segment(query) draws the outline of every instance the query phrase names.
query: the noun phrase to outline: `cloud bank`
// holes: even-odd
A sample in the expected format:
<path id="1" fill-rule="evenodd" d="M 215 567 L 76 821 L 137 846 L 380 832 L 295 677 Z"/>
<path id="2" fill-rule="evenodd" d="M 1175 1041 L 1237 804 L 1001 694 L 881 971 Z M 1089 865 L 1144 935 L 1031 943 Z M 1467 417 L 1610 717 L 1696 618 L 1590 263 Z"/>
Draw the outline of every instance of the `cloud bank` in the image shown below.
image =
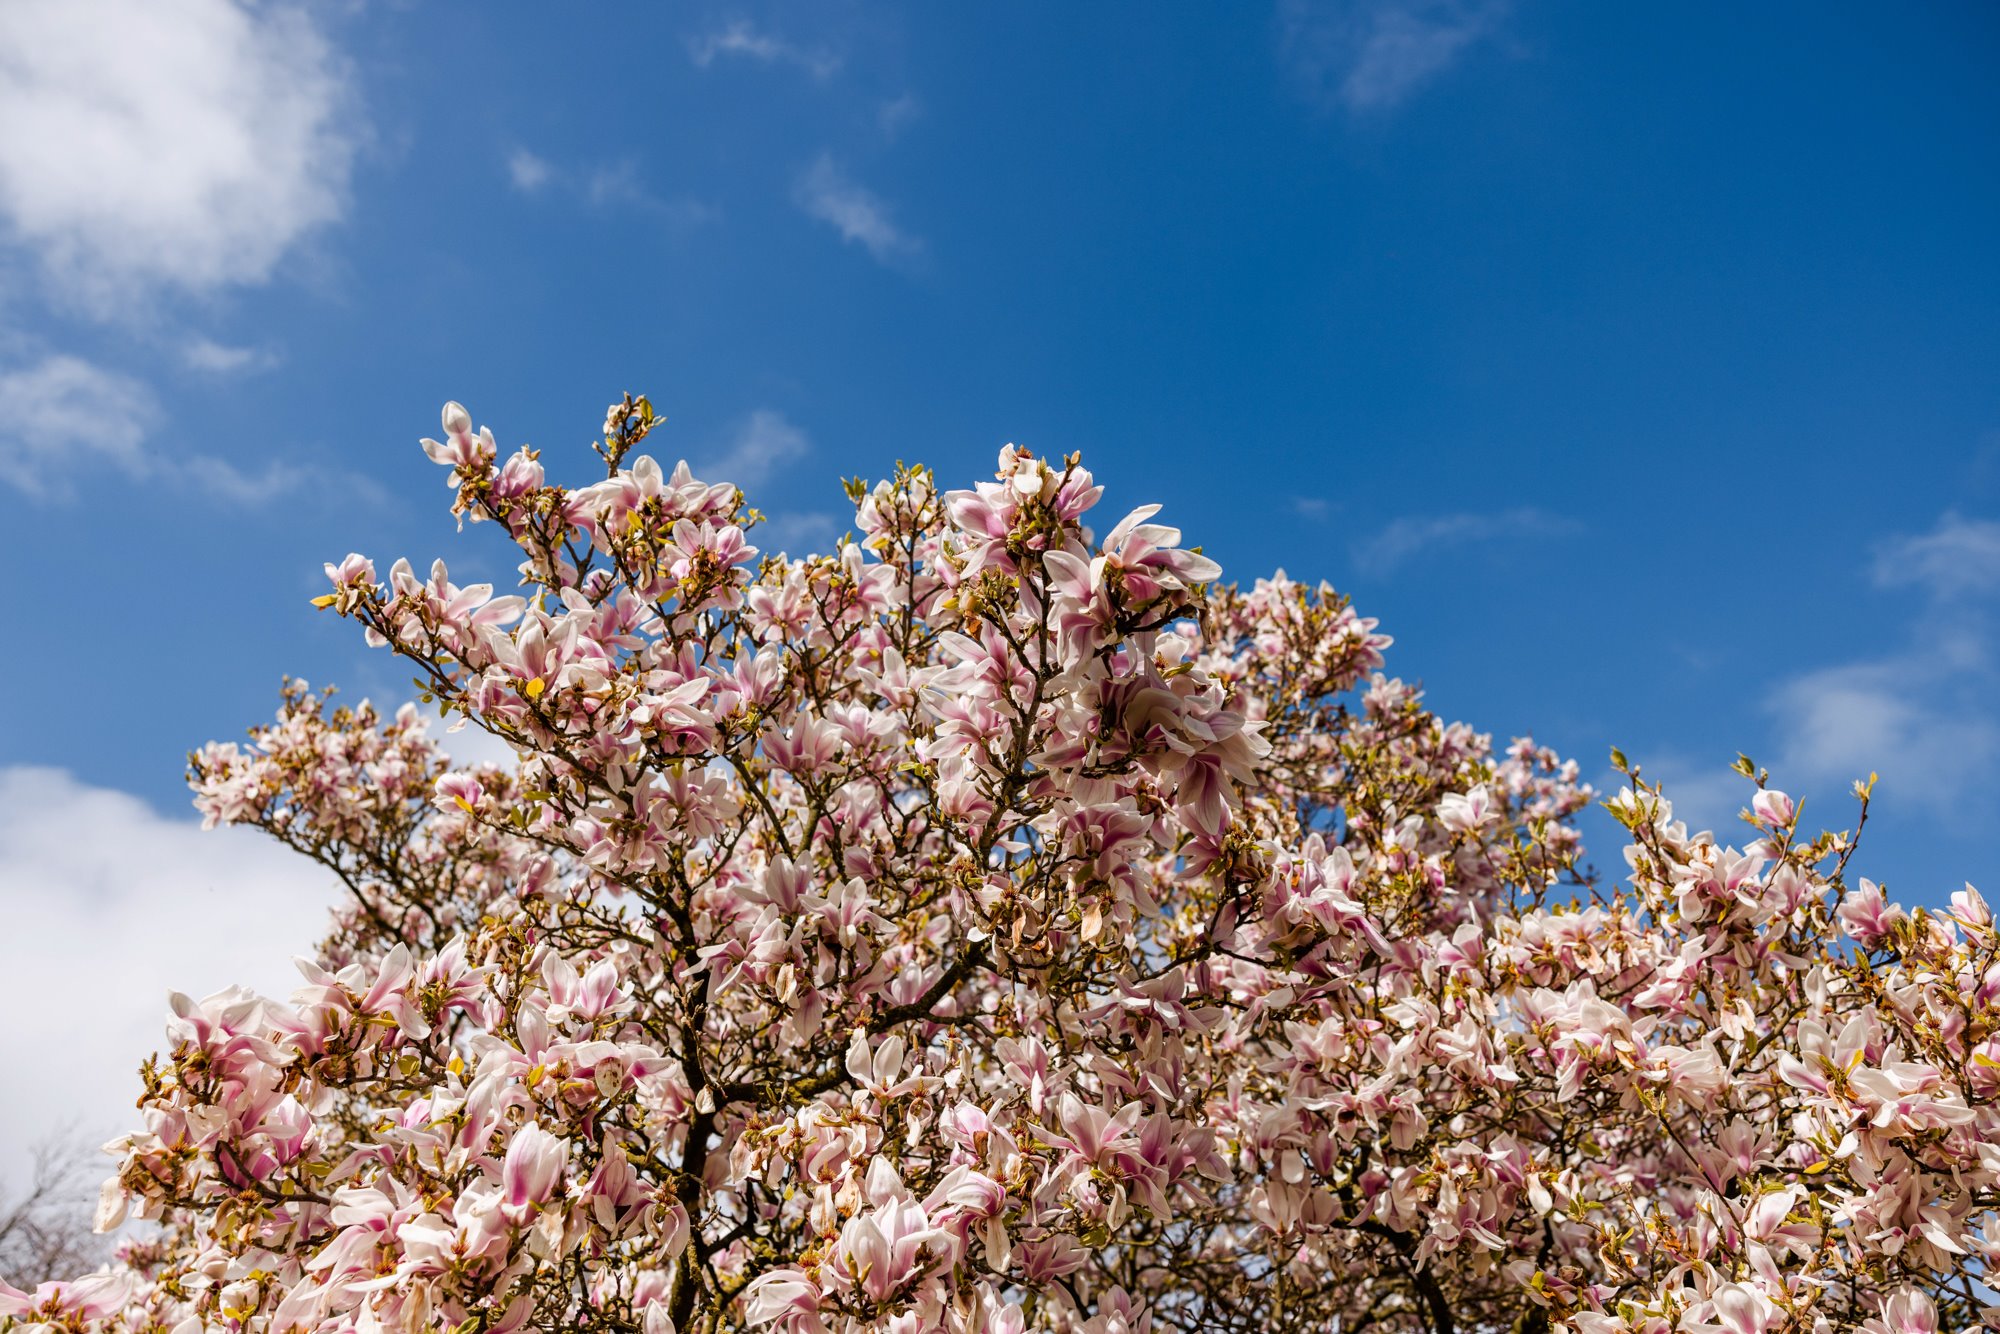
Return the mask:
<path id="1" fill-rule="evenodd" d="M 6 976 L 15 1017 L 0 1028 L 0 1064 L 36 1075 L 14 1083 L 0 1103 L 0 1177 L 18 1176 L 30 1143 L 68 1128 L 104 1138 L 137 1126 L 138 1065 L 161 1045 L 169 991 L 201 996 L 236 982 L 283 998 L 299 984 L 289 958 L 311 950 L 338 890 L 325 871 L 249 830 L 201 831 L 194 819 L 165 818 L 131 795 L 88 785 L 59 768 L 0 767 L 0 903 L 8 928 L 0 937 L 0 975 Z"/>

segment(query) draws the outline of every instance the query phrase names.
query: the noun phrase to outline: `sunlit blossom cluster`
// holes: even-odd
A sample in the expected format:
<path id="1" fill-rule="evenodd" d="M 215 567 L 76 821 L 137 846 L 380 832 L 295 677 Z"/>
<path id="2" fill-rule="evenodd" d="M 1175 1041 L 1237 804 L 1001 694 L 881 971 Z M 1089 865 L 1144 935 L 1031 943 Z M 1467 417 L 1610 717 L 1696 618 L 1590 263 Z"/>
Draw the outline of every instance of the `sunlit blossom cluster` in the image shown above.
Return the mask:
<path id="1" fill-rule="evenodd" d="M 0 1297 L 14 1327 L 143 1331 L 701 1331 L 1139 1334 L 1173 1331 L 1591 1334 L 1929 1333 L 1979 1324 L 2000 1242 L 2000 937 L 1974 890 L 1937 913 L 1902 909 L 1848 868 L 1854 837 L 1803 831 L 1798 806 L 1751 769 L 1745 825 L 1725 838 L 1690 830 L 1637 772 L 1607 806 L 1630 833 L 1621 876 L 1587 873 L 1573 819 L 1593 798 L 1573 762 L 1441 720 L 1382 666 L 1389 640 L 1331 589 L 1276 576 L 1240 589 L 1147 505 L 1095 532 L 1101 488 L 1081 463 L 1004 449 L 994 480 L 943 492 L 922 467 L 852 488 L 853 531 L 825 556 L 766 555 L 745 497 L 637 452 L 656 419 L 629 396 L 605 420 L 599 482 L 553 485 L 534 450 L 501 451 L 456 403 L 424 450 L 448 471 L 457 515 L 504 530 L 520 550 L 517 591 L 349 555 L 318 602 L 412 665 L 423 699 L 388 716 L 290 683 L 275 722 L 191 757 L 194 800 L 208 823 L 256 826 L 324 866 L 346 897 L 292 996 L 178 997 L 103 1198 L 101 1224 L 145 1220 L 108 1272 Z M 430 727 L 479 728 L 513 751 L 515 764 L 451 767 Z"/>

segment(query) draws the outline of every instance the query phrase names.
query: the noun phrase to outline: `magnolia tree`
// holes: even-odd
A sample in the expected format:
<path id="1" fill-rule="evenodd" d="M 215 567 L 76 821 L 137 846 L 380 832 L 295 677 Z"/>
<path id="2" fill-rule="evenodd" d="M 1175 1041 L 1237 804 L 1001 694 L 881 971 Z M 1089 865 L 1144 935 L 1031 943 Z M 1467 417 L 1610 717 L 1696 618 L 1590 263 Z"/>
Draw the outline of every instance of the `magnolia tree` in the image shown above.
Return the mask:
<path id="1" fill-rule="evenodd" d="M 174 997 L 168 1049 L 143 1069 L 142 1129 L 117 1141 L 99 1225 L 145 1219 L 113 1268 L 0 1299 L 20 1326 L 134 1331 L 993 1331 L 1567 1331 L 1572 1334 L 1962 1329 L 1993 1317 L 1984 1277 L 2000 1249 L 2000 941 L 1972 889 L 1939 912 L 1905 911 L 1847 871 L 1853 836 L 1803 833 L 1796 804 L 1762 776 L 1735 845 L 1689 829 L 1634 769 L 1608 807 L 1629 832 L 1625 877 L 1602 886 L 1581 872 L 1574 818 L 1592 798 L 1572 762 L 1438 719 L 1411 687 L 1378 673 L 1388 639 L 1333 592 L 1277 576 L 1240 589 L 1145 506 L 1096 533 L 1092 474 L 1008 447 L 993 481 L 945 492 L 922 467 L 852 490 L 855 531 L 826 556 L 761 556 L 743 496 L 636 453 L 654 410 L 629 397 L 605 421 L 602 481 L 568 490 L 450 404 L 428 455 L 448 470 L 458 516 L 502 528 L 520 550 L 519 595 L 349 555 L 319 603 L 416 667 L 425 704 L 506 744 L 514 764 L 452 767 L 413 705 L 387 716 L 288 685 L 275 723 L 193 756 L 190 781 L 207 823 L 253 825 L 323 866 L 349 891 L 293 996 Z"/>

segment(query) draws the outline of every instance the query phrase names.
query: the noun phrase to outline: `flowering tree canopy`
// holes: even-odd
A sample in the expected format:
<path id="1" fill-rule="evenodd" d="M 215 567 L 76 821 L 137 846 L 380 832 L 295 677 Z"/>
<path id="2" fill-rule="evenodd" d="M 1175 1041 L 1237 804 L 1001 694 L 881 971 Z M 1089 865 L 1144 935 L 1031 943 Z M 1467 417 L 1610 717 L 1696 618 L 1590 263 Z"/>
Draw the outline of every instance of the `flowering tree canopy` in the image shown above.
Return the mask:
<path id="1" fill-rule="evenodd" d="M 1094 533 L 1099 487 L 1080 462 L 1002 450 L 996 480 L 945 492 L 918 466 L 851 491 L 855 531 L 826 556 L 762 555 L 744 496 L 636 453 L 654 410 L 629 396 L 605 420 L 602 481 L 567 490 L 450 405 L 428 455 L 448 470 L 459 516 L 500 526 L 520 548 L 520 594 L 349 555 L 319 602 L 416 667 L 425 706 L 506 743 L 517 763 L 452 767 L 414 704 L 389 716 L 288 684 L 275 723 L 191 757 L 194 798 L 208 823 L 252 825 L 318 862 L 350 892 L 288 1001 L 238 991 L 173 1000 L 168 1049 L 143 1069 L 142 1129 L 117 1141 L 99 1224 L 152 1220 L 99 1275 L 0 1296 L 17 1325 L 137 1331 L 1021 1331 L 1643 1332 L 1928 1331 L 1976 1325 L 2000 1241 L 2000 938 L 1974 890 L 1939 912 L 1903 911 L 1848 870 L 1853 834 L 1802 832 L 1797 806 L 1761 775 L 1737 845 L 1689 829 L 1635 769 L 1607 806 L 1630 833 L 1623 878 L 1601 885 L 1583 870 L 1574 818 L 1593 798 L 1572 762 L 1440 720 L 1381 666 L 1389 640 L 1330 589 L 1275 576 L 1242 590 L 1146 506 Z"/>

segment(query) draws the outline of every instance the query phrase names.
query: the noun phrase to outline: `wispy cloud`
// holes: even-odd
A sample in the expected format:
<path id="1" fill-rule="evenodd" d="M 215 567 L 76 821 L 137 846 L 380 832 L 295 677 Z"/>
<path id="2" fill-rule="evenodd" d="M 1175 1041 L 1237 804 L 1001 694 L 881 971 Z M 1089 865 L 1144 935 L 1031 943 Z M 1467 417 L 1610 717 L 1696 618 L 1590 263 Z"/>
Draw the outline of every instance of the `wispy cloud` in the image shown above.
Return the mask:
<path id="1" fill-rule="evenodd" d="M 767 65 L 790 65 L 803 70 L 814 78 L 822 80 L 830 78 L 841 69 L 843 58 L 837 53 L 823 48 L 799 46 L 771 33 L 760 30 L 746 20 L 735 20 L 721 27 L 688 39 L 687 45 L 690 58 L 697 67 L 707 68 L 719 58 L 736 57 Z"/>
<path id="2" fill-rule="evenodd" d="M 1777 727 L 1773 774 L 1807 789 L 1838 795 L 1853 781 L 1878 772 L 1888 794 L 1943 811 L 1957 811 L 1969 787 L 1985 787 L 2000 757 L 2000 723 L 1991 704 L 2000 681 L 1989 655 L 1985 630 L 1970 634 L 1921 629 L 1901 651 L 1879 658 L 1816 669 L 1780 683 L 1767 702 Z"/>
<path id="3" fill-rule="evenodd" d="M 829 552 L 844 526 L 843 521 L 830 514 L 822 512 L 791 512 L 768 516 L 767 523 L 753 531 L 752 539 L 762 550 L 798 556 L 810 551 Z"/>
<path id="4" fill-rule="evenodd" d="M 251 6 L 228 0 L 13 0 L 0 9 L 0 178 L 0 229 L 9 243 L 33 256 L 61 302 L 104 318 L 126 317 L 159 292 L 207 293 L 235 285 L 263 283 L 305 234 L 342 217 L 362 123 L 343 60 L 301 6 Z"/>
<path id="5" fill-rule="evenodd" d="M 523 193 L 534 193 L 549 183 L 553 175 L 553 168 L 547 160 L 526 149 L 518 149 L 508 156 L 507 167 L 510 180 L 514 188 Z"/>
<path id="6" fill-rule="evenodd" d="M 781 413 L 770 409 L 757 409 L 738 425 L 727 444 L 701 461 L 697 469 L 705 479 L 729 482 L 746 489 L 760 485 L 769 480 L 785 465 L 805 457 L 812 450 L 808 436 Z"/>
<path id="7" fill-rule="evenodd" d="M 2000 630 L 1993 596 L 2000 591 L 2000 524 L 1947 512 L 1929 532 L 1892 537 L 1876 545 L 1868 575 L 1878 588 L 1920 587 L 1929 595 L 1903 619 L 1873 617 L 1864 639 L 1868 650 L 1854 657 L 1790 672 L 1764 688 L 1759 702 L 1770 727 L 1753 757 L 1769 769 L 1772 783 L 1808 800 L 1820 813 L 1814 823 L 1838 824 L 1854 782 L 1878 774 L 1877 798 L 1889 809 L 1962 826 L 2000 811 Z M 1703 767 L 1670 745 L 1647 764 L 1646 777 L 1663 780 L 1669 797 L 1691 825 L 1739 834 L 1733 815 L 1751 795 L 1748 782 L 1719 763 Z"/>
<path id="8" fill-rule="evenodd" d="M 212 456 L 191 455 L 165 465 L 162 470 L 188 485 L 218 500 L 245 508 L 259 507 L 301 488 L 313 475 L 310 470 L 274 461 L 255 472 L 247 472 L 230 463 Z"/>
<path id="9" fill-rule="evenodd" d="M 71 356 L 55 354 L 34 365 L 0 375 L 0 478 L 33 498 L 63 498 L 72 492 L 72 478 L 105 468 L 145 471 L 151 467 L 145 446 L 160 409 L 152 392 L 141 382 Z"/>
<path id="10" fill-rule="evenodd" d="M 923 112 L 922 103 L 912 94 L 906 93 L 882 103 L 877 112 L 878 127 L 886 138 L 895 139 L 909 125 L 921 117 Z"/>
<path id="11" fill-rule="evenodd" d="M 1934 598 L 1960 597 L 2000 589 L 2000 521 L 1967 519 L 1948 511 L 1928 533 L 1894 538 L 1876 546 L 1872 576 L 1883 587 L 1915 586 L 1924 589 Z"/>
<path id="12" fill-rule="evenodd" d="M 627 159 L 570 169 L 523 148 L 510 154 L 505 165 L 511 186 L 521 194 L 534 195 L 557 191 L 598 211 L 647 214 L 677 228 L 692 228 L 714 220 L 718 211 L 711 205 L 688 197 L 673 197 L 659 193 L 647 183 L 638 161 Z"/>
<path id="13" fill-rule="evenodd" d="M 805 432 L 776 410 L 766 408 L 753 411 L 734 427 L 725 443 L 704 456 L 693 466 L 704 480 L 733 483 L 749 492 L 783 475 L 786 469 L 812 453 L 812 443 Z M 814 511 L 767 512 L 766 521 L 754 531 L 752 540 L 764 552 L 800 555 L 808 551 L 829 549 L 844 524 L 832 514 Z"/>
<path id="14" fill-rule="evenodd" d="M 1879 626 L 1869 639 L 1877 651 L 1852 661 L 1812 669 L 1779 682 L 1766 701 L 1777 728 L 1774 771 L 1836 792 L 1873 771 L 1882 777 L 1885 795 L 1913 799 L 1936 811 L 1959 812 L 1972 792 L 1987 790 L 2000 775 L 2000 630 L 1994 619 L 1993 595 L 2000 590 L 2000 523 L 1946 512 L 1928 532 L 1891 537 L 1875 546 L 1870 574 L 1878 588 L 1920 588 L 1928 596 L 1904 625 Z"/>
<path id="15" fill-rule="evenodd" d="M 108 475 L 158 480 L 245 507 L 262 504 L 303 484 L 308 470 L 274 460 L 258 473 L 247 473 L 225 460 L 201 454 L 162 455 L 150 443 L 161 412 L 155 395 L 143 382 L 72 356 L 58 354 L 0 375 L 0 480 L 35 500 L 64 501 L 74 497 L 81 479 L 102 480 Z"/>
<path id="16" fill-rule="evenodd" d="M 277 357 L 266 349 L 222 344 L 206 337 L 198 336 L 188 340 L 181 348 L 183 360 L 192 369 L 215 374 L 225 374 L 264 369 L 276 364 Z"/>
<path id="17" fill-rule="evenodd" d="M 685 203 L 669 201 L 653 192 L 645 183 L 637 163 L 625 160 L 595 167 L 584 173 L 581 181 L 583 196 L 591 206 L 604 209 L 635 208 L 650 210 L 672 210 L 688 207 Z"/>
<path id="18" fill-rule="evenodd" d="M 1357 567 L 1384 575 L 1423 553 L 1475 543 L 1515 539 L 1545 539 L 1573 535 L 1582 530 L 1577 522 L 1530 507 L 1521 507 L 1496 514 L 1462 513 L 1396 519 L 1375 535 L 1354 544 L 1352 555 Z"/>
<path id="19" fill-rule="evenodd" d="M 1280 0 L 1277 13 L 1281 56 L 1290 73 L 1313 99 L 1360 114 L 1394 109 L 1445 72 L 1473 48 L 1496 33 L 1508 10 L 1507 0 Z"/>
<path id="20" fill-rule="evenodd" d="M 921 240 L 897 227 L 887 203 L 874 193 L 852 181 L 829 155 L 822 154 L 795 182 L 794 201 L 809 216 L 833 226 L 845 241 L 863 246 L 878 262 L 891 267 L 905 267 L 915 262 L 924 252 Z"/>

